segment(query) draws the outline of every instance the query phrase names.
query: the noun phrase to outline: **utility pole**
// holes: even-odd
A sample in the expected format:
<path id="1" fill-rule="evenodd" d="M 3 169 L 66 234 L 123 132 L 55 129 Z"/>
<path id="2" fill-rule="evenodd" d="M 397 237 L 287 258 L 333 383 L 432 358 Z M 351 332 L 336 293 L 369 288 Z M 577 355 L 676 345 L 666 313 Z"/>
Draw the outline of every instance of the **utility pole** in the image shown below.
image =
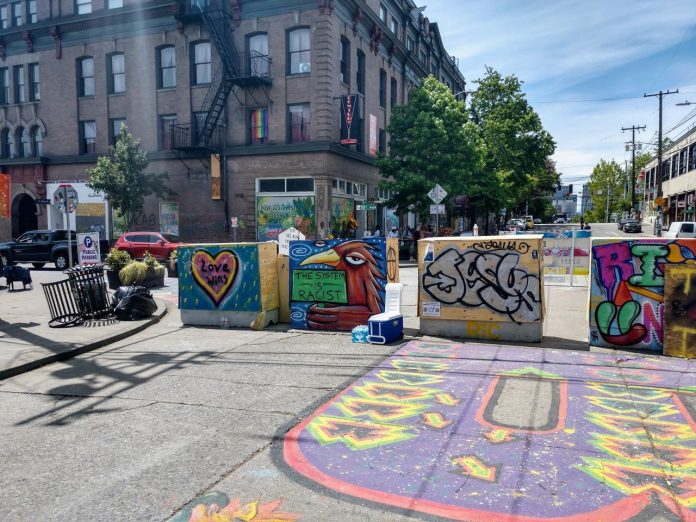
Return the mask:
<path id="1" fill-rule="evenodd" d="M 631 128 L 622 127 L 622 132 L 628 130 L 632 131 L 631 147 L 632 153 L 632 160 L 631 183 L 631 212 L 633 213 L 635 210 L 635 150 L 636 146 L 635 141 L 635 133 L 637 129 L 638 131 L 647 129 L 645 125 L 641 126 L 637 126 L 633 125 Z"/>
<path id="2" fill-rule="evenodd" d="M 662 101 L 664 96 L 679 93 L 678 89 L 672 91 L 668 90 L 650 94 L 644 93 L 644 97 L 658 97 L 659 101 L 659 116 L 658 139 L 658 154 L 657 177 L 657 198 L 662 198 L 662 148 L 662 109 L 663 105 Z M 657 205 L 656 230 L 656 234 L 658 237 L 662 235 L 662 205 Z"/>

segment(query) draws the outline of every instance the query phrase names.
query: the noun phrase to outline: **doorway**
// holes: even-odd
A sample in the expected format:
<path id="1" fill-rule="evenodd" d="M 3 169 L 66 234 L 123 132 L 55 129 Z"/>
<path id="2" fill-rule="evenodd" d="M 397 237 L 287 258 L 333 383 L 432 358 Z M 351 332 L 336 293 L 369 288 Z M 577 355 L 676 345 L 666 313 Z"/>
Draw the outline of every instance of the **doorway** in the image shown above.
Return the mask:
<path id="1" fill-rule="evenodd" d="M 12 204 L 12 214 L 11 218 L 12 228 L 12 237 L 16 238 L 25 232 L 30 230 L 34 230 L 38 228 L 38 219 L 36 213 L 36 205 L 33 199 L 28 194 L 21 194 L 16 197 Z"/>

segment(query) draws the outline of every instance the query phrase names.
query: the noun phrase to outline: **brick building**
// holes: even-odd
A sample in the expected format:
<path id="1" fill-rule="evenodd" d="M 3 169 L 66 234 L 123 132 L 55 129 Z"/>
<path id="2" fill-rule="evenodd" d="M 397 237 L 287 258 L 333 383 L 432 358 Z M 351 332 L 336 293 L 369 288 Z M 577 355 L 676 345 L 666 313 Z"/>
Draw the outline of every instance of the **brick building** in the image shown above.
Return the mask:
<path id="1" fill-rule="evenodd" d="M 35 227 L 63 226 L 63 217 L 56 208 L 35 201 L 50 198 L 61 183 L 71 183 L 83 196 L 70 222 L 80 230 L 106 221 L 106 206 L 85 186 L 86 172 L 115 140 L 123 122 L 149 153 L 151 172 L 168 172 L 172 194 L 166 202 L 150 197 L 136 221 L 139 229 L 177 231 L 185 241 L 204 241 L 272 239 L 291 223 L 312 236 L 336 231 L 350 214 L 360 223 L 356 234 L 395 218 L 383 205 L 386 195 L 378 188 L 379 176 L 373 157 L 389 143 L 385 129 L 393 106 L 406 102 L 409 91 L 432 73 L 461 98 L 466 86 L 455 59 L 446 53 L 436 24 L 429 21 L 411 0 L 13 0 L 0 3 L 0 172 L 10 176 L 10 220 L 0 217 L 0 241 Z"/>

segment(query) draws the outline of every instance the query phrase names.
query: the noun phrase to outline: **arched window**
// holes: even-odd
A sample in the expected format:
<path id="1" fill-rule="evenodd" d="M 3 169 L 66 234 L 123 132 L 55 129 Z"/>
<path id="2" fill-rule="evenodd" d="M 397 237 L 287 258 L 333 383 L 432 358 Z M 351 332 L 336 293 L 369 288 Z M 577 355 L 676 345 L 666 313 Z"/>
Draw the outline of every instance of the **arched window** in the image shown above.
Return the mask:
<path id="1" fill-rule="evenodd" d="M 9 129 L 5 128 L 0 133 L 0 153 L 3 158 L 11 158 L 11 138 Z"/>
<path id="2" fill-rule="evenodd" d="M 15 133 L 16 157 L 29 157 L 29 138 L 27 129 L 23 127 L 18 127 Z"/>
<path id="3" fill-rule="evenodd" d="M 32 130 L 31 136 L 32 142 L 32 149 L 34 157 L 39 157 L 43 155 L 42 133 L 40 127 L 36 126 Z"/>
<path id="4" fill-rule="evenodd" d="M 250 76 L 263 76 L 265 77 L 269 75 L 268 44 L 268 35 L 264 33 L 260 34 L 256 34 L 248 38 L 248 41 Z"/>

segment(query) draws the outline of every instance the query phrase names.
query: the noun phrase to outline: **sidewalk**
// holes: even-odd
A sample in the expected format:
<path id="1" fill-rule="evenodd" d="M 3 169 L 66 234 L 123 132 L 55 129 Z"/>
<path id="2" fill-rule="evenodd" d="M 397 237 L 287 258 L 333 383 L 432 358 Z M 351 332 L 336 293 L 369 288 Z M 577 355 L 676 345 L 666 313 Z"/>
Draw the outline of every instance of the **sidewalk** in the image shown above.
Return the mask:
<path id="1" fill-rule="evenodd" d="M 165 287 L 151 290 L 158 303 L 158 309 L 152 318 L 140 321 L 122 322 L 112 318 L 87 322 L 80 326 L 67 328 L 49 328 L 48 323 L 50 315 L 41 284 L 62 279 L 64 274 L 55 270 L 32 270 L 33 289 L 10 292 L 4 286 L 0 291 L 0 380 L 107 345 L 139 332 L 160 319 L 167 312 L 167 307 L 175 309 L 177 304 L 177 279 L 167 279 Z M 587 351 L 587 322 L 585 309 L 587 305 L 587 287 L 551 286 L 545 285 L 546 317 L 544 327 L 544 340 L 540 343 L 502 343 L 542 348 L 569 349 Z M 402 264 L 399 277 L 404 285 L 402 304 L 406 339 L 420 336 L 420 322 L 417 316 L 417 299 L 418 289 L 417 266 L 409 264 Z M 277 325 L 274 330 L 281 329 L 290 325 Z"/>
<path id="2" fill-rule="evenodd" d="M 121 322 L 112 317 L 86 322 L 79 326 L 64 328 L 49 328 L 50 314 L 41 284 L 60 280 L 65 278 L 64 274 L 56 270 L 31 270 L 33 289 L 10 291 L 5 287 L 0 287 L 0 380 L 107 345 L 136 333 L 157 321 L 166 313 L 166 306 L 158 300 L 158 309 L 152 317 L 144 320 Z M 14 287 L 21 288 L 21 284 Z"/>

